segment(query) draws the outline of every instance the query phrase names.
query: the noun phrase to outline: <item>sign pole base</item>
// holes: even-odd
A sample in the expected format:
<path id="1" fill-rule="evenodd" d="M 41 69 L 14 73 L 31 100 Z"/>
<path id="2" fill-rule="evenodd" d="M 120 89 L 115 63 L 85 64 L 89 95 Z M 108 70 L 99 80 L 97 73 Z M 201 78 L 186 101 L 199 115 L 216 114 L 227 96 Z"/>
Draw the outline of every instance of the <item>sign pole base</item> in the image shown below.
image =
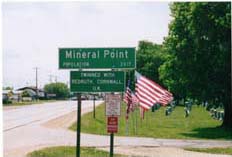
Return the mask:
<path id="1" fill-rule="evenodd" d="M 81 124 L 81 93 L 77 93 L 77 101 L 78 99 L 77 108 L 77 128 L 76 137 L 77 135 L 76 140 L 76 157 L 80 157 L 80 151 L 81 153 L 80 146 L 80 140 Z"/>
<path id="2" fill-rule="evenodd" d="M 114 141 L 114 134 L 112 132 L 110 135 L 110 157 L 113 157 L 113 153 Z"/>

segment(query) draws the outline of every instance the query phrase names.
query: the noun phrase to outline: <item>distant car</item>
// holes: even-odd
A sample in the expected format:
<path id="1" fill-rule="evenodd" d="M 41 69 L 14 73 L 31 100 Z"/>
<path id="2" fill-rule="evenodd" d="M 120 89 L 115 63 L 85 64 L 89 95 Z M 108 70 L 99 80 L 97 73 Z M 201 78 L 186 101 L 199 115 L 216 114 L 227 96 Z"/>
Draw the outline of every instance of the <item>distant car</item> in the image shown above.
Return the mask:
<path id="1" fill-rule="evenodd" d="M 88 98 L 84 95 L 82 95 L 81 98 L 81 100 L 88 100 Z M 75 96 L 73 97 L 72 97 L 69 99 L 74 101 L 77 100 L 77 97 Z"/>
<path id="2" fill-rule="evenodd" d="M 82 95 L 81 98 L 81 100 L 88 100 L 88 97 L 86 95 Z"/>
<path id="3" fill-rule="evenodd" d="M 78 97 L 73 96 L 75 97 L 71 97 L 70 100 L 74 100 L 73 101 L 78 99 L 76 98 Z"/>
<path id="4" fill-rule="evenodd" d="M 90 100 L 94 100 L 94 96 L 92 95 L 87 95 L 89 101 Z M 96 98 L 95 97 L 95 99 L 96 99 Z"/>

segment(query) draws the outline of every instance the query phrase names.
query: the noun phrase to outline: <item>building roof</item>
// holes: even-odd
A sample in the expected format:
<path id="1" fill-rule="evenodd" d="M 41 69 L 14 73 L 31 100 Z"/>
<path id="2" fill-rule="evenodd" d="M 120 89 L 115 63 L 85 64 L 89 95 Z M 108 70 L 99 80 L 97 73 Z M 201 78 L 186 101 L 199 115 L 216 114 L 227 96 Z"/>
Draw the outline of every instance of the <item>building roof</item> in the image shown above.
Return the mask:
<path id="1" fill-rule="evenodd" d="M 35 91 L 36 91 L 36 87 L 32 86 L 25 86 L 27 87 L 23 87 L 16 90 L 19 91 L 29 89 Z M 44 90 L 42 89 L 38 89 L 39 92 L 44 92 Z"/>

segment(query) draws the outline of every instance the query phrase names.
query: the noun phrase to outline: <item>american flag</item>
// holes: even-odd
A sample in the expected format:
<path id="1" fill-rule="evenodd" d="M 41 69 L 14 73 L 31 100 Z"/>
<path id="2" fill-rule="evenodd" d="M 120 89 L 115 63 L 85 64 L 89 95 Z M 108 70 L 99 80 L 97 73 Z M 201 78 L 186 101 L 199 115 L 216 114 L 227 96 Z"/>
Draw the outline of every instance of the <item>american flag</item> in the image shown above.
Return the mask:
<path id="1" fill-rule="evenodd" d="M 126 91 L 124 95 L 124 101 L 127 105 L 126 114 L 126 118 L 128 121 L 130 110 L 131 110 L 132 102 L 132 92 L 130 88 L 129 89 L 130 81 L 129 79 L 128 82 L 128 83 Z"/>
<path id="2" fill-rule="evenodd" d="M 163 105 L 165 105 L 169 103 L 173 100 L 173 97 L 171 93 L 153 81 L 143 76 L 137 72 L 135 72 L 135 75 L 137 79 L 136 88 L 136 95 L 139 101 L 140 106 L 145 110 L 149 110 L 155 103 L 159 103 Z"/>
<path id="3" fill-rule="evenodd" d="M 132 104 L 132 92 L 130 88 L 128 87 L 127 86 L 126 92 L 125 92 L 123 101 L 128 105 L 129 103 L 129 105 Z"/>
<path id="4" fill-rule="evenodd" d="M 133 112 L 137 106 L 138 103 L 139 105 L 139 101 L 134 93 L 132 93 L 132 101 L 131 105 L 130 110 Z"/>

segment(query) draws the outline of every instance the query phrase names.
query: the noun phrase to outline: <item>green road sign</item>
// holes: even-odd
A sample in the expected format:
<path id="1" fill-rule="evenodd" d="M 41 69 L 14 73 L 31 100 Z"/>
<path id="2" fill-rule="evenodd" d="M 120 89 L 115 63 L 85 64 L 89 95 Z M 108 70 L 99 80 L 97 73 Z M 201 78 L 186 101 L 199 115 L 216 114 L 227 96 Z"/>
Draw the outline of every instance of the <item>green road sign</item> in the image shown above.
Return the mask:
<path id="1" fill-rule="evenodd" d="M 71 71 L 70 75 L 70 86 L 71 92 L 123 92 L 125 88 L 125 77 L 124 72 L 120 71 Z"/>
<path id="2" fill-rule="evenodd" d="M 118 68 L 123 69 L 133 69 L 136 67 L 135 58 L 136 58 L 135 53 L 135 48 L 60 48 L 59 51 L 59 68 L 62 69 L 114 69 Z"/>

